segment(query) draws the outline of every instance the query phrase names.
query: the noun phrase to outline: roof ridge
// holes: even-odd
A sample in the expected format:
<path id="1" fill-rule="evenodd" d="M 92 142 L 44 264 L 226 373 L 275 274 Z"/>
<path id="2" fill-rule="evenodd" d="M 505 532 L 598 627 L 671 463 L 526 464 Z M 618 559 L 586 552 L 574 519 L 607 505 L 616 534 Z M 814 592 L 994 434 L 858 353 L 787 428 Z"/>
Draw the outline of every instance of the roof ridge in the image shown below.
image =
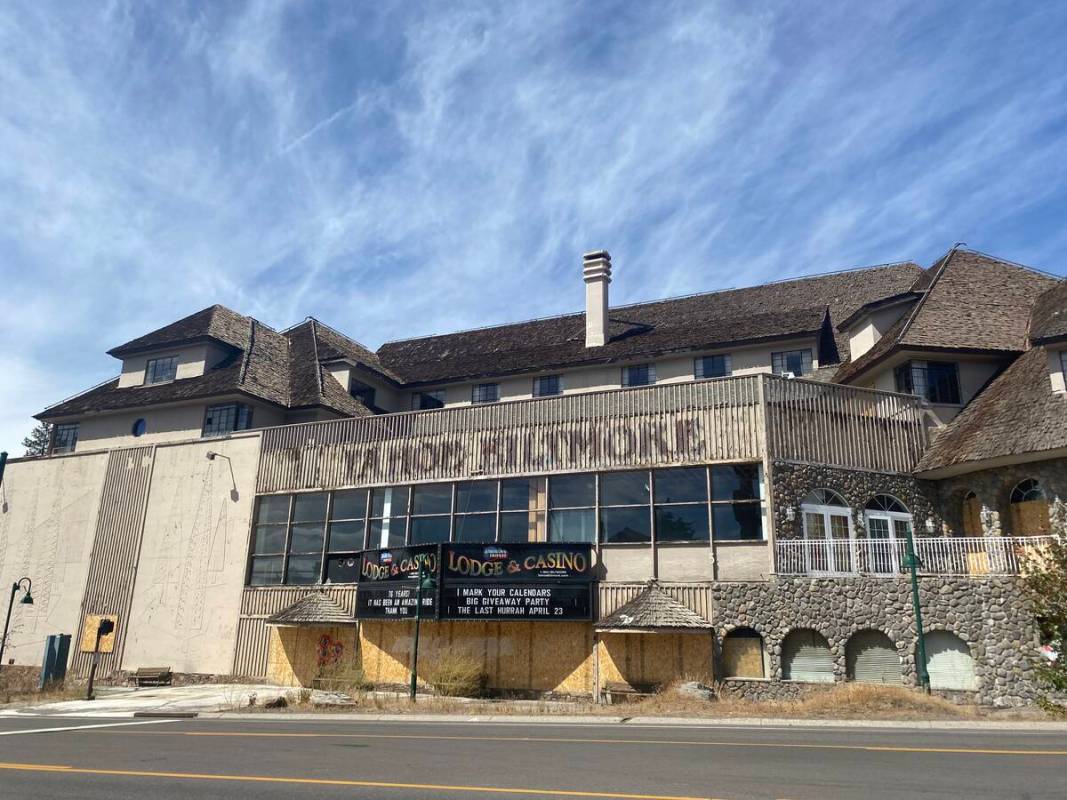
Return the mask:
<path id="1" fill-rule="evenodd" d="M 312 342 L 317 390 L 320 401 L 324 399 L 324 393 L 322 377 L 322 366 L 319 359 L 318 345 L 317 340 L 316 320 L 312 317 L 308 317 L 311 323 Z"/>
<path id="2" fill-rule="evenodd" d="M 643 306 L 648 306 L 705 296 L 724 294 L 793 282 L 798 282 L 852 273 L 856 273 L 909 265 L 913 265 L 922 270 L 921 264 L 909 259 L 862 267 L 847 268 L 781 279 L 745 286 L 710 290 L 635 302 L 608 307 L 609 319 L 613 312 Z M 383 341 L 375 354 L 387 345 L 497 329 L 544 321 L 584 316 L 585 310 L 560 314 L 554 314 L 507 322 L 411 337 Z M 823 304 L 817 303 L 809 308 L 820 308 Z"/>
<path id="3" fill-rule="evenodd" d="M 944 273 L 952 258 L 960 247 L 957 243 L 939 260 L 940 265 L 930 282 L 926 287 L 918 301 L 912 309 L 907 320 L 895 338 L 895 344 L 900 344 L 916 319 L 920 310 L 924 307 L 934 288 Z"/>
<path id="4" fill-rule="evenodd" d="M 961 246 L 956 249 L 982 256 L 1004 264 L 1058 280 L 1067 280 L 1067 275 L 1060 275 L 1045 270 L 1008 259 L 1003 258 L 987 252 L 965 246 Z"/>

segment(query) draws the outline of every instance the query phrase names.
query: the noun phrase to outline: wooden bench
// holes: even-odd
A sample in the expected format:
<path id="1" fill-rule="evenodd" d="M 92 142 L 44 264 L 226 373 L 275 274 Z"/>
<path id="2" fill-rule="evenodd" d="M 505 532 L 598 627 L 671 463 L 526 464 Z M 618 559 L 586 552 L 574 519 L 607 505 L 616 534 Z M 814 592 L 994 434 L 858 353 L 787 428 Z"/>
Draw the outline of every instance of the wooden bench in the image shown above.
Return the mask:
<path id="1" fill-rule="evenodd" d="M 172 673 L 170 667 L 143 667 L 138 669 L 129 677 L 136 687 L 146 686 L 159 686 L 170 685 L 172 681 Z"/>
<path id="2" fill-rule="evenodd" d="M 654 695 L 659 687 L 655 684 L 633 684 L 626 682 L 606 682 L 601 689 L 601 693 L 608 704 L 614 703 L 616 699 L 621 700 L 627 700 L 646 697 Z"/>

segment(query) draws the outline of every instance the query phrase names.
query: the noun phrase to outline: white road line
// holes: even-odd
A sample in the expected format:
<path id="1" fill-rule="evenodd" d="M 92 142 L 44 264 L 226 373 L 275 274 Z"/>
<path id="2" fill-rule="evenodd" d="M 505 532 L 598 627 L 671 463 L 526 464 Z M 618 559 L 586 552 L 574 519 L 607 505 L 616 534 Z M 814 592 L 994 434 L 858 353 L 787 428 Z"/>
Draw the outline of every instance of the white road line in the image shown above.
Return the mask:
<path id="1" fill-rule="evenodd" d="M 140 725 L 149 725 L 167 723 L 178 721 L 173 719 L 158 719 L 156 720 L 150 720 L 130 722 L 105 723 L 85 725 L 43 728 L 7 731 L 0 731 L 0 736 L 46 733 L 66 732 L 93 729 Z"/>

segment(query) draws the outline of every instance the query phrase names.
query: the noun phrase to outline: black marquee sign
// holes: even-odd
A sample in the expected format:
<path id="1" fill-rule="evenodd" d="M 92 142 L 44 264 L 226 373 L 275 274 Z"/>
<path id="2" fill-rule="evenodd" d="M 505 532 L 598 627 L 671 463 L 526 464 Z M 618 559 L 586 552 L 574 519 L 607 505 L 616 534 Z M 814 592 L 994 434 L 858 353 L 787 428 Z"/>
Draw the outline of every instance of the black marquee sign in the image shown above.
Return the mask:
<path id="1" fill-rule="evenodd" d="M 409 619 L 414 617 L 419 563 L 423 564 L 424 574 L 434 577 L 436 590 L 423 591 L 422 616 L 441 620 L 592 621 L 592 545 L 568 543 L 461 544 L 457 543 L 366 551 L 362 555 L 357 601 L 357 619 Z"/>
<path id="2" fill-rule="evenodd" d="M 437 544 L 364 551 L 361 555 L 356 617 L 360 619 L 401 619 L 414 618 L 418 594 L 418 573 L 421 564 L 424 576 L 436 577 L 439 571 L 440 553 Z M 423 591 L 422 604 L 422 617 L 436 618 L 437 608 L 435 591 Z"/>

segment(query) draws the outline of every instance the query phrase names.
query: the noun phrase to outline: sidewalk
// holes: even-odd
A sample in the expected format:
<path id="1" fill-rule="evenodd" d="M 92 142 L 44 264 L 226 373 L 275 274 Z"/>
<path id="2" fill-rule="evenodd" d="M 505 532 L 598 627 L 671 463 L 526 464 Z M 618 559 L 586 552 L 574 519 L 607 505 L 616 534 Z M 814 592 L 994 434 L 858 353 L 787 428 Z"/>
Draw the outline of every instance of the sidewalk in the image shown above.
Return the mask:
<path id="1" fill-rule="evenodd" d="M 204 684 L 200 685 L 140 689 L 103 687 L 95 701 L 73 700 L 40 704 L 0 710 L 0 717 L 27 716 L 43 717 L 126 718 L 145 713 L 159 714 L 196 712 L 201 719 L 253 722 L 393 722 L 450 724 L 601 725 L 697 727 L 828 728 L 894 728 L 899 729 L 1040 731 L 1067 732 L 1067 721 L 927 720 L 850 720 L 754 717 L 685 717 L 601 715 L 562 713 L 568 706 L 561 704 L 561 713 L 530 714 L 454 713 L 420 713 L 416 710 L 410 714 L 346 711 L 301 712 L 260 710 L 252 713 L 239 710 L 249 706 L 249 699 L 254 696 L 259 710 L 268 702 L 300 690 L 272 685 Z M 343 697 L 333 693 L 314 691 L 311 696 L 312 703 L 338 703 Z M 545 704 L 530 702 L 531 707 Z"/>

